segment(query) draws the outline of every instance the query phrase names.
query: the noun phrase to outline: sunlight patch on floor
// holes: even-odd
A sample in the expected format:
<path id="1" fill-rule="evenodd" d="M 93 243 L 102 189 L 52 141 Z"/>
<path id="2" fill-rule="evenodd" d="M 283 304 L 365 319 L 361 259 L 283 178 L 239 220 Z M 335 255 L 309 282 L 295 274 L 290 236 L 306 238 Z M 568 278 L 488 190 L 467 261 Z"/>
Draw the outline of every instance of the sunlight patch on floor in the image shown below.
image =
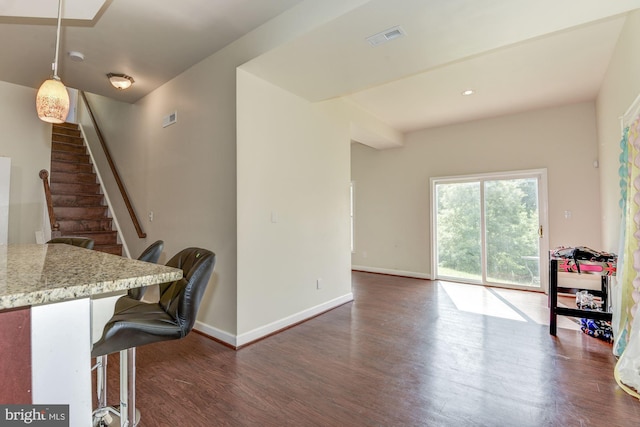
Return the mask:
<path id="1" fill-rule="evenodd" d="M 527 316 L 532 321 L 541 325 L 549 325 L 549 317 L 548 298 L 546 294 L 540 293 L 498 288 L 491 288 L 505 300 Z M 557 328 L 580 330 L 580 326 L 577 321 L 579 319 L 563 316 L 557 316 Z M 560 298 L 557 306 L 575 308 L 575 305 L 570 305 L 574 302 L 574 298 Z"/>
<path id="2" fill-rule="evenodd" d="M 525 322 L 527 320 L 521 316 L 514 310 L 483 286 L 469 285 L 447 282 L 441 282 L 441 285 L 453 302 L 458 310 L 479 314 Z"/>
<path id="3" fill-rule="evenodd" d="M 489 288 L 482 286 L 440 281 L 441 285 L 458 310 L 479 314 L 525 322 L 531 322 L 541 325 L 549 325 L 549 309 L 547 303 L 547 295 L 541 293 L 500 288 Z M 558 316 L 557 321 L 558 328 L 580 330 L 580 326 L 575 319 L 563 316 Z M 568 306 L 573 302 L 566 298 L 565 305 L 559 300 L 559 306 Z"/>

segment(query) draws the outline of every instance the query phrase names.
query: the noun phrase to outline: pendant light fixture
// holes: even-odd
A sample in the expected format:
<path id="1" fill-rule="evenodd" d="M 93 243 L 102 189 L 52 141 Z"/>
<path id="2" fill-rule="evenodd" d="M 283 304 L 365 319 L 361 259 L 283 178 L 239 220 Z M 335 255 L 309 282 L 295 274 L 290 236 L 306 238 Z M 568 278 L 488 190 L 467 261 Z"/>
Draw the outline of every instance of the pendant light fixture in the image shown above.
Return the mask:
<path id="1" fill-rule="evenodd" d="M 38 117 L 45 122 L 58 124 L 65 122 L 69 111 L 69 98 L 67 90 L 57 74 L 61 23 L 62 9 L 62 0 L 59 0 L 55 56 L 52 66 L 53 72 L 53 76 L 42 84 L 38 91 L 36 99 L 36 106 Z"/>

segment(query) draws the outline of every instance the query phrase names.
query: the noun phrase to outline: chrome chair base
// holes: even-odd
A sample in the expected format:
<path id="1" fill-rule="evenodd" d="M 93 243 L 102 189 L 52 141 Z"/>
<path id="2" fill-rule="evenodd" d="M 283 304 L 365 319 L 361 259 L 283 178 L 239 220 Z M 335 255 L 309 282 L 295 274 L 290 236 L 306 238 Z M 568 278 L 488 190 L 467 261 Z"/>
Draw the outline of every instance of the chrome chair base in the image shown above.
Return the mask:
<path id="1" fill-rule="evenodd" d="M 120 351 L 120 406 L 116 408 L 107 406 L 107 383 L 106 379 L 107 371 L 107 356 L 97 356 L 97 365 L 93 368 L 97 370 L 96 378 L 96 382 L 98 401 L 98 408 L 93 411 L 93 427 L 113 426 L 128 427 L 136 427 L 140 419 L 140 411 L 136 408 L 135 401 L 135 347 Z"/>
<path id="2" fill-rule="evenodd" d="M 121 426 L 122 421 L 120 415 L 120 407 L 106 407 L 94 411 L 93 417 L 93 421 L 92 426 L 95 427 Z M 140 412 L 136 407 L 135 414 L 135 421 L 132 427 L 138 426 L 140 419 Z"/>
<path id="3" fill-rule="evenodd" d="M 114 419 L 114 415 L 119 417 L 118 412 L 114 408 L 110 407 L 105 407 L 97 409 L 93 412 L 92 427 L 104 427 L 114 425 L 114 426 L 119 424 L 119 419 L 117 424 L 115 424 Z"/>

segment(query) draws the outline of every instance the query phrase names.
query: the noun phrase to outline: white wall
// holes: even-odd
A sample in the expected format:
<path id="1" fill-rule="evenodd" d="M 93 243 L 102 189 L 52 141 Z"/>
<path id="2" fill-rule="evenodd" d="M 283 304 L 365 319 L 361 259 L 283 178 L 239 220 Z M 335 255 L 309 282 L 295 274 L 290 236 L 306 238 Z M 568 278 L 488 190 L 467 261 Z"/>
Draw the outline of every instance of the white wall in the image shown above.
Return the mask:
<path id="1" fill-rule="evenodd" d="M 640 29 L 640 10 L 628 15 L 627 20 L 618 41 L 597 100 L 597 119 L 600 165 L 601 172 L 600 179 L 601 185 L 603 237 L 604 249 L 617 253 L 619 240 L 620 212 L 619 205 L 620 191 L 618 174 L 621 132 L 620 118 L 633 101 L 640 93 Z"/>
<path id="2" fill-rule="evenodd" d="M 239 69 L 238 74 L 237 120 L 238 126 L 237 151 L 238 203 L 238 333 L 240 344 L 291 324 L 296 316 L 308 317 L 315 307 L 330 308 L 351 299 L 349 224 L 349 148 L 350 142 L 349 119 L 343 116 L 340 101 L 313 104 Z M 317 289 L 317 279 L 321 279 L 321 289 Z"/>
<path id="3" fill-rule="evenodd" d="M 38 175 L 41 169 L 50 169 L 51 136 L 51 125 L 38 119 L 35 109 L 36 89 L 29 88 L 0 81 L 0 127 L 2 134 L 0 141 L 0 156 L 11 157 L 11 172 L 8 244 L 27 243 L 35 243 L 35 232 L 43 229 L 45 203 L 42 182 Z"/>
<path id="4" fill-rule="evenodd" d="M 431 274 L 430 255 L 430 197 L 429 178 L 490 172 L 548 168 L 549 218 L 549 243 L 551 248 L 561 245 L 585 245 L 596 249 L 601 247 L 600 233 L 599 176 L 592 163 L 597 157 L 595 109 L 593 102 L 573 105 L 419 131 L 406 135 L 403 149 L 377 150 L 358 144 L 352 145 L 352 178 L 355 183 L 355 251 L 352 257 L 354 265 L 426 275 Z M 564 210 L 572 210 L 572 220 L 564 219 Z"/>

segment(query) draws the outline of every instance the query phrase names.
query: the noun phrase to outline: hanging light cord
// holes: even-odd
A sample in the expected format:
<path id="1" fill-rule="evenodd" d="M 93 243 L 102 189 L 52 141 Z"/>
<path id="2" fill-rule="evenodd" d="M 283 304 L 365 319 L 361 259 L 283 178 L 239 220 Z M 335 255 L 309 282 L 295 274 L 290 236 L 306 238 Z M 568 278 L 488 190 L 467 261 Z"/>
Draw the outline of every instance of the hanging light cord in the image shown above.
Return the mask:
<path id="1" fill-rule="evenodd" d="M 58 64 L 58 54 L 60 41 L 61 23 L 62 4 L 62 0 L 59 0 L 58 14 L 57 33 L 56 40 L 55 57 L 53 67 L 53 79 L 60 80 L 57 74 Z"/>

